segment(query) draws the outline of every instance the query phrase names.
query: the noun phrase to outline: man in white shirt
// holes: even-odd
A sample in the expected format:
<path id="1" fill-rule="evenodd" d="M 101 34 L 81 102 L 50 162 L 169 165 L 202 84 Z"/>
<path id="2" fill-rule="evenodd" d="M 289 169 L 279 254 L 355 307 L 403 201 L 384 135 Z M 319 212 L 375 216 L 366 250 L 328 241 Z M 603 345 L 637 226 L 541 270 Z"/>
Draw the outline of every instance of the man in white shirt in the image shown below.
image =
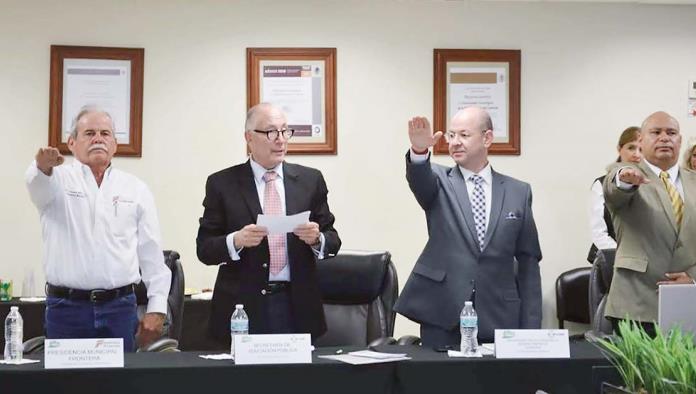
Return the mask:
<path id="1" fill-rule="evenodd" d="M 421 324 L 421 340 L 424 345 L 437 347 L 459 345 L 459 317 L 466 300 L 473 300 L 478 316 L 478 339 L 484 342 L 493 342 L 494 329 L 541 328 L 541 290 L 539 264 L 541 253 L 531 207 L 532 196 L 529 184 L 493 171 L 486 155 L 493 140 L 493 127 L 489 114 L 481 108 L 469 107 L 456 113 L 445 136 L 450 154 L 456 165 L 449 167 L 431 163 L 429 150 L 444 134 L 439 131 L 434 135 L 427 118 L 417 117 L 408 122 L 411 148 L 406 155 L 406 175 L 410 188 L 426 215 L 429 238 L 396 304 L 397 312 Z"/>
<path id="2" fill-rule="evenodd" d="M 111 162 L 117 148 L 112 117 L 99 108 L 85 107 L 76 117 L 67 144 L 76 160 L 63 166 L 64 158 L 55 147 L 40 148 L 26 174 L 26 182 L 32 201 L 39 210 L 42 227 L 47 298 L 46 305 L 46 338 L 93 338 L 122 337 L 125 351 L 134 351 L 136 335 L 140 346 L 146 346 L 161 336 L 167 310 L 167 300 L 171 279 L 171 272 L 164 262 L 160 241 L 160 231 L 153 197 L 145 184 L 134 176 L 114 168 Z M 138 324 L 134 287 L 142 278 L 149 292 L 147 312 Z"/>
<path id="3" fill-rule="evenodd" d="M 617 329 L 619 319 L 637 320 L 652 335 L 655 331 L 652 322 L 658 319 L 658 285 L 679 284 L 691 284 L 696 274 L 696 173 L 680 169 L 678 163 L 681 140 L 679 124 L 675 118 L 664 112 L 655 112 L 642 123 L 639 140 L 644 160 L 639 163 L 617 163 L 611 167 L 603 183 L 606 203 L 614 220 L 617 237 L 617 250 L 614 264 L 615 270 L 607 300 L 605 314 Z"/>

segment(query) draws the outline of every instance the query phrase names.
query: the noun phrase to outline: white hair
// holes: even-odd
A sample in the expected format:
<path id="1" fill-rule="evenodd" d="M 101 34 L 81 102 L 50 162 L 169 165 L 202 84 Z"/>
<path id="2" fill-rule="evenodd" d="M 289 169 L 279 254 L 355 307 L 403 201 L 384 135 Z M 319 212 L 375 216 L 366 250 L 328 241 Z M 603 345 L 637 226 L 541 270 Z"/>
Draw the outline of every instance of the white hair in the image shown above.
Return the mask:
<path id="1" fill-rule="evenodd" d="M 82 107 L 71 123 L 71 128 L 70 135 L 73 139 L 77 137 L 77 127 L 80 119 L 88 114 L 93 113 L 101 113 L 105 115 L 110 119 L 112 127 L 112 131 L 115 132 L 115 123 L 111 115 L 105 110 L 98 106 L 89 104 Z"/>
<path id="2" fill-rule="evenodd" d="M 245 131 L 253 131 L 257 126 L 259 112 L 262 110 L 270 110 L 275 109 L 281 112 L 280 108 L 271 103 L 266 102 L 262 102 L 253 106 L 248 110 L 245 123 Z"/>

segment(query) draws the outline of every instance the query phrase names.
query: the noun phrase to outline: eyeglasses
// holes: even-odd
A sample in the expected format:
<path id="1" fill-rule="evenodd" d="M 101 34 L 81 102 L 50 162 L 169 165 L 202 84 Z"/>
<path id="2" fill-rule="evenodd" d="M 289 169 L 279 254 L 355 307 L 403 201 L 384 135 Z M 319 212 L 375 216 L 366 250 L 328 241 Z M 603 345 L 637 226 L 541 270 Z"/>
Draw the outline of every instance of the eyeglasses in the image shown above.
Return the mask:
<path id="1" fill-rule="evenodd" d="M 454 142 L 458 137 L 460 141 L 466 141 L 470 139 L 474 134 L 474 133 L 465 130 L 459 131 L 454 131 L 450 130 L 445 133 L 445 138 L 446 142 L 450 143 Z M 486 129 L 480 132 L 485 134 Z"/>
<path id="2" fill-rule="evenodd" d="M 296 130 L 286 128 L 281 130 L 276 129 L 272 130 L 258 130 L 254 129 L 253 131 L 259 133 L 266 134 L 267 138 L 272 141 L 276 141 L 282 133 L 282 136 L 287 140 L 291 139 L 295 131 Z"/>

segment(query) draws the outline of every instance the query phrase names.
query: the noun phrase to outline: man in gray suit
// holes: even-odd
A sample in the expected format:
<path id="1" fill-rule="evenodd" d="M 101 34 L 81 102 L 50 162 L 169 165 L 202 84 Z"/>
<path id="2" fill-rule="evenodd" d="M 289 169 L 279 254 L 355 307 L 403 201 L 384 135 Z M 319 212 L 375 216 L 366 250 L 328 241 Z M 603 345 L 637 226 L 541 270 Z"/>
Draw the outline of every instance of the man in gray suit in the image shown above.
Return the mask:
<path id="1" fill-rule="evenodd" d="M 696 276 L 696 187 L 696 173 L 681 170 L 678 164 L 681 136 L 677 120 L 665 112 L 656 112 L 648 117 L 642 124 L 639 140 L 644 160 L 637 164 L 617 163 L 611 167 L 603 183 L 606 203 L 612 215 L 617 236 L 617 250 L 614 265 L 615 269 L 604 314 L 613 322 L 615 330 L 619 320 L 626 318 L 640 322 L 648 332 L 654 333 L 653 321 L 657 320 L 658 286 L 662 284 L 691 284 Z"/>
<path id="2" fill-rule="evenodd" d="M 417 261 L 396 305 L 396 311 L 420 324 L 422 345 L 439 347 L 458 344 L 460 340 L 459 315 L 466 301 L 473 300 L 478 316 L 479 329 L 478 336 L 480 342 L 493 342 L 494 329 L 541 328 L 541 292 L 539 264 L 541 254 L 537 232 L 531 209 L 532 199 L 531 189 L 528 184 L 493 171 L 487 159 L 488 150 L 493 140 L 493 127 L 489 114 L 481 108 L 470 107 L 455 113 L 445 137 L 456 165 L 452 168 L 430 163 L 429 149 L 444 135 L 439 131 L 434 135 L 427 118 L 417 117 L 409 121 L 410 150 L 406 155 L 406 177 L 416 199 L 426 214 L 429 237 L 427 244 Z"/>

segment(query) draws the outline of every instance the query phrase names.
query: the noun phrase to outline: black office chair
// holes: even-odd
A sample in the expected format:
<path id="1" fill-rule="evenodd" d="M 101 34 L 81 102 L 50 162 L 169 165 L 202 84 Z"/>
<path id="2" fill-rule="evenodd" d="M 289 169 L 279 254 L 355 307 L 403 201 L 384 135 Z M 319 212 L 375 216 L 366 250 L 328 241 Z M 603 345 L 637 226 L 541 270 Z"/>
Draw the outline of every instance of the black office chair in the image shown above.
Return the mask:
<path id="1" fill-rule="evenodd" d="M 398 279 L 389 251 L 345 251 L 341 250 L 336 257 L 317 262 L 318 277 L 323 299 L 324 309 L 328 328 L 326 333 L 315 340 L 315 346 L 345 346 L 349 345 L 364 346 L 394 343 L 393 334 L 396 313 L 393 308 L 398 296 Z"/>
<path id="2" fill-rule="evenodd" d="M 589 295 L 589 305 L 592 329 L 592 333 L 596 336 L 608 335 L 612 334 L 613 329 L 610 321 L 604 317 L 604 313 L 607 297 L 613 276 L 613 268 L 616 249 L 605 249 L 597 252 L 591 273 Z"/>
<path id="3" fill-rule="evenodd" d="M 556 292 L 557 314 L 559 328 L 564 328 L 564 321 L 568 321 L 586 324 L 590 324 L 589 300 L 589 284 L 591 268 L 586 267 L 572 269 L 563 273 L 557 278 L 556 285 Z"/>
<path id="4" fill-rule="evenodd" d="M 172 351 L 178 351 L 178 341 L 180 337 L 183 323 L 184 293 L 184 274 L 180 259 L 180 254 L 175 251 L 167 250 L 163 252 L 164 254 L 165 264 L 169 267 L 172 272 L 170 290 L 168 300 L 167 317 L 163 329 L 162 337 L 145 348 L 139 349 L 137 351 L 165 352 Z M 146 311 L 147 301 L 147 290 L 142 280 L 135 288 L 138 318 L 139 320 Z M 32 338 L 24 342 L 24 354 L 36 354 L 44 351 L 44 336 Z"/>
<path id="5" fill-rule="evenodd" d="M 165 250 L 164 253 L 165 264 L 169 267 L 172 273 L 171 278 L 171 285 L 168 298 L 167 318 L 164 325 L 162 335 L 172 339 L 179 340 L 181 336 L 183 318 L 185 282 L 183 269 L 180 260 L 180 256 L 178 252 L 170 250 Z M 138 307 L 137 308 L 138 319 L 141 319 L 146 312 L 148 300 L 147 295 L 147 288 L 142 280 L 135 288 L 136 299 Z"/>

